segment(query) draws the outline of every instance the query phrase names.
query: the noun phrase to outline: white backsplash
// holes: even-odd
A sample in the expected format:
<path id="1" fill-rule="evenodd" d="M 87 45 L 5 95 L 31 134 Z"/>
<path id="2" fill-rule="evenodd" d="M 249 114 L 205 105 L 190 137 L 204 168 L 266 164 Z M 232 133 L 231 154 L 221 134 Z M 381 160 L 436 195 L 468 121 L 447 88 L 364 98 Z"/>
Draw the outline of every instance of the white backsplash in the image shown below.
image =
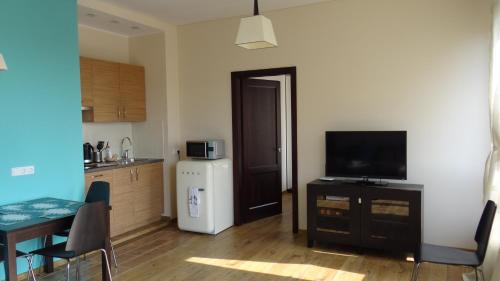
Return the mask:
<path id="1" fill-rule="evenodd" d="M 109 141 L 113 154 L 121 155 L 121 140 L 125 137 L 130 137 L 133 143 L 132 128 L 131 123 L 83 123 L 83 143 L 90 142 L 95 148 L 98 141 Z"/>

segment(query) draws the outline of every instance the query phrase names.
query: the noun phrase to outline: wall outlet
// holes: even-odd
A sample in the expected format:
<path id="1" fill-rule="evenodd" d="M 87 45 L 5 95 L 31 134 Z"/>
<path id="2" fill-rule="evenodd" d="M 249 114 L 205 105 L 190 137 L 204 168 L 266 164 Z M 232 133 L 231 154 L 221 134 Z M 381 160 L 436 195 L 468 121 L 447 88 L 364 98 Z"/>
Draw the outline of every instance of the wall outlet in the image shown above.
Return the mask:
<path id="1" fill-rule="evenodd" d="M 35 172 L 35 167 L 33 166 L 27 166 L 23 167 L 16 167 L 11 169 L 11 174 L 12 176 L 16 176 L 33 175 Z"/>

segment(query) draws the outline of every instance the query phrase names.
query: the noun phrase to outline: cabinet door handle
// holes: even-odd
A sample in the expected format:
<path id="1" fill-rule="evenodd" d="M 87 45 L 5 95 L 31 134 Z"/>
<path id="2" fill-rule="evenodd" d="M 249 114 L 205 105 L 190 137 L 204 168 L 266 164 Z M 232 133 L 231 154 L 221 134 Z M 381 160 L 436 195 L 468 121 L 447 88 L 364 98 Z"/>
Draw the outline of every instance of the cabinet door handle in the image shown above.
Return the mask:
<path id="1" fill-rule="evenodd" d="M 133 172 L 131 168 L 130 170 L 130 182 L 133 182 L 134 178 Z"/>
<path id="2" fill-rule="evenodd" d="M 123 116 L 125 120 L 127 117 L 127 113 L 125 105 L 123 108 Z"/>
<path id="3" fill-rule="evenodd" d="M 92 177 L 93 179 L 96 178 L 103 177 L 103 175 L 101 174 L 97 175 L 93 175 Z"/>
<path id="4" fill-rule="evenodd" d="M 119 105 L 117 108 L 117 114 L 119 120 L 121 117 L 121 111 Z"/>
<path id="5" fill-rule="evenodd" d="M 136 168 L 136 181 L 139 181 L 139 170 L 140 169 Z"/>

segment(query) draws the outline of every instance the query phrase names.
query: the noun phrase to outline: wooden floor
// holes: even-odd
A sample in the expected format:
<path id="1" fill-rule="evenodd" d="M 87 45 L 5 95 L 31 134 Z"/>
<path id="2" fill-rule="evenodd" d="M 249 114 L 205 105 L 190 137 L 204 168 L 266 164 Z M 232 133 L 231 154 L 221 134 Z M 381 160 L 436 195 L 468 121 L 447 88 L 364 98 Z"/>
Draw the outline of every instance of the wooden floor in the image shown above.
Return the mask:
<path id="1" fill-rule="evenodd" d="M 305 233 L 293 235 L 291 231 L 291 196 L 287 193 L 284 197 L 284 215 L 265 219 L 239 227 L 234 227 L 216 236 L 196 234 L 178 231 L 175 226 L 170 226 L 122 245 L 116 248 L 120 269 L 113 272 L 114 280 L 130 281 L 149 280 L 153 281 L 174 280 L 233 280 L 237 281 L 250 280 L 315 280 L 354 281 L 409 280 L 413 263 L 373 253 L 362 255 L 321 245 L 314 248 L 307 248 Z M 462 268 L 423 264 L 419 280 L 461 280 Z M 81 280 L 100 280 L 100 258 L 94 254 L 82 263 Z M 41 281 L 65 280 L 64 267 L 60 267 L 55 273 L 45 276 L 39 275 Z M 76 280 L 73 275 L 71 280 Z"/>

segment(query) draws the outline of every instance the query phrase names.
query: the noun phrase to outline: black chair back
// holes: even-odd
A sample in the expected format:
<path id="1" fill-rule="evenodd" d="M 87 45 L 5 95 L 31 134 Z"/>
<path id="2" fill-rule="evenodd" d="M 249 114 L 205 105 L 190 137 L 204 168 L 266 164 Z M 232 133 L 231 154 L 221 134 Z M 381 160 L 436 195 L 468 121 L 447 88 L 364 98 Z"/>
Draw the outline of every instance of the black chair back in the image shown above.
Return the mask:
<path id="1" fill-rule="evenodd" d="M 497 205 L 493 201 L 489 200 L 486 205 L 484 209 L 478 226 L 476 232 L 475 236 L 475 240 L 477 243 L 477 248 L 476 253 L 481 264 L 483 263 L 485 256 L 492 227 L 493 226 L 494 218 L 496 213 Z"/>
<path id="2" fill-rule="evenodd" d="M 80 207 L 75 217 L 70 230 L 66 246 L 66 251 L 70 251 L 74 252 L 76 256 L 93 251 L 105 248 L 106 226 L 105 213 L 108 207 L 102 200 L 101 202 L 87 203 Z"/>
<path id="3" fill-rule="evenodd" d="M 85 201 L 87 203 L 91 203 L 95 202 L 104 201 L 107 206 L 109 206 L 110 202 L 110 184 L 107 182 L 101 181 L 97 181 L 92 183 L 87 193 Z"/>

